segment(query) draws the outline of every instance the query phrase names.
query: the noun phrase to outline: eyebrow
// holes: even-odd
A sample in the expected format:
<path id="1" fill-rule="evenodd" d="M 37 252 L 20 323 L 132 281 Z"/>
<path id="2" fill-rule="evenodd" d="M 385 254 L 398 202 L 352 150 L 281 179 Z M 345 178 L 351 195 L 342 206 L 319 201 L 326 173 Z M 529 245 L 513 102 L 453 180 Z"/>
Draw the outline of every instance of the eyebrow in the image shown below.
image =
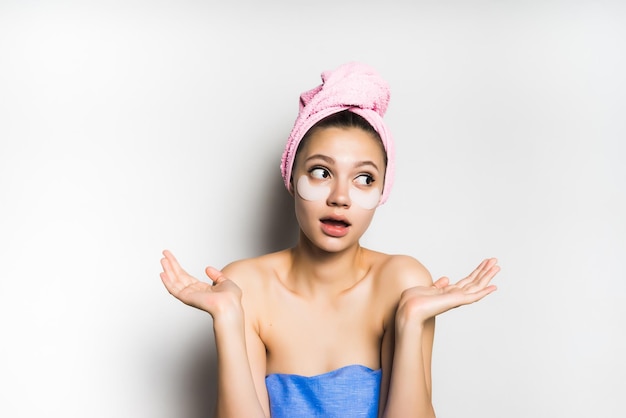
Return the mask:
<path id="1" fill-rule="evenodd" d="M 309 162 L 311 160 L 320 159 L 328 163 L 329 164 L 334 164 L 335 160 L 332 158 L 328 156 L 321 154 L 315 154 L 306 158 L 305 162 Z M 354 167 L 357 167 L 370 166 L 374 168 L 378 171 L 380 171 L 377 165 L 372 161 L 368 160 L 363 160 L 365 161 L 360 161 L 355 164 Z"/>

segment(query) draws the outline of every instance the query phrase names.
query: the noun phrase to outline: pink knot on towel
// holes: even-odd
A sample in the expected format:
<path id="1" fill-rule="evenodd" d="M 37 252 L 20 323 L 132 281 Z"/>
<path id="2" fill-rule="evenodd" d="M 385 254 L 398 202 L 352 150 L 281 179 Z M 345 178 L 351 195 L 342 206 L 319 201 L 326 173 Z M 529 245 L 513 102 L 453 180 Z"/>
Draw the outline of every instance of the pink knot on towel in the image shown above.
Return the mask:
<path id="1" fill-rule="evenodd" d="M 286 188 L 291 191 L 291 174 L 297 149 L 303 137 L 315 124 L 326 117 L 344 110 L 348 110 L 357 114 L 364 118 L 379 134 L 386 152 L 388 160 L 382 194 L 379 205 L 384 203 L 387 199 L 393 182 L 395 158 L 393 140 L 383 120 L 390 98 L 390 91 L 387 82 L 371 67 L 362 63 L 350 62 L 339 67 L 332 71 L 325 71 L 321 74 L 322 84 L 310 90 L 304 92 L 300 95 L 299 112 L 283 153 L 281 161 L 281 172 Z"/>

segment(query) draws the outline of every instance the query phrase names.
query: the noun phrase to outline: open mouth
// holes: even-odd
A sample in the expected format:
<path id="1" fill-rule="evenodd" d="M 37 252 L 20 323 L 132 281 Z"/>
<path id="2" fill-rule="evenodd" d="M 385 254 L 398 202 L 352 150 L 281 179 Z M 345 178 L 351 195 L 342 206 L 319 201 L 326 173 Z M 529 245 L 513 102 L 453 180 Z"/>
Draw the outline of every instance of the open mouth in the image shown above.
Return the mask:
<path id="1" fill-rule="evenodd" d="M 340 219 L 328 218 L 325 218 L 321 219 L 321 222 L 327 225 L 338 227 L 349 227 L 351 224 L 346 221 Z"/>

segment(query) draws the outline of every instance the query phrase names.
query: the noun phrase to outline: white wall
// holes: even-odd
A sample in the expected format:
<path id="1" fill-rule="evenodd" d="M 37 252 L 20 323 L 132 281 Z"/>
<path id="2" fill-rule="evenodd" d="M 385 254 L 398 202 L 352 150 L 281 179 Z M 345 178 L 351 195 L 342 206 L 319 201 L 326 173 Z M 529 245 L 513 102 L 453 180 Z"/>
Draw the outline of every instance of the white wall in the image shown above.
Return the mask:
<path id="1" fill-rule="evenodd" d="M 408 253 L 420 259 L 435 276 L 461 277 L 484 257 L 498 256 L 503 269 L 497 280 L 500 290 L 481 303 L 440 316 L 434 352 L 434 402 L 440 417 L 623 417 L 626 413 L 623 401 L 626 268 L 625 140 L 626 136 L 626 7 L 618 1 L 416 2 L 310 2 L 306 5 L 272 2 L 146 1 L 43 2 L 0 1 L 0 351 L 1 417 L 208 417 L 213 403 L 214 354 L 210 316 L 180 304 L 166 292 L 158 278 L 160 250 L 170 248 L 190 272 L 201 277 L 204 268 L 288 246 L 293 242 L 294 222 L 278 170 L 279 156 L 296 114 L 298 93 L 320 83 L 319 73 L 353 59 L 374 65 L 392 84 L 392 100 L 387 118 L 398 144 L 397 181 L 389 202 L 381 208 L 363 243 L 382 251 Z"/>

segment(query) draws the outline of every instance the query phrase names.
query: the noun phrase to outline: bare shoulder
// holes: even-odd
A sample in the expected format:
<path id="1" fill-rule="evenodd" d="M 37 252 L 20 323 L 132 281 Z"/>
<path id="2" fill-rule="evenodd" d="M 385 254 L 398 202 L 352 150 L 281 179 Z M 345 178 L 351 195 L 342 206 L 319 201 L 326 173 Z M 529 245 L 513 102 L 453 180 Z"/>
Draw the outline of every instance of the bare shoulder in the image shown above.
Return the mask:
<path id="1" fill-rule="evenodd" d="M 225 276 L 233 281 L 244 290 L 247 288 L 252 288 L 260 286 L 267 281 L 276 277 L 276 272 L 286 263 L 287 251 L 281 251 L 274 253 L 266 254 L 261 256 L 234 261 L 226 265 L 222 270 Z"/>
<path id="2" fill-rule="evenodd" d="M 422 263 L 412 256 L 399 254 L 390 254 L 384 256 L 380 265 L 379 276 L 387 285 L 392 284 L 398 287 L 402 290 L 412 287 L 419 286 L 431 286 L 433 283 L 431 274 L 428 270 Z"/>

